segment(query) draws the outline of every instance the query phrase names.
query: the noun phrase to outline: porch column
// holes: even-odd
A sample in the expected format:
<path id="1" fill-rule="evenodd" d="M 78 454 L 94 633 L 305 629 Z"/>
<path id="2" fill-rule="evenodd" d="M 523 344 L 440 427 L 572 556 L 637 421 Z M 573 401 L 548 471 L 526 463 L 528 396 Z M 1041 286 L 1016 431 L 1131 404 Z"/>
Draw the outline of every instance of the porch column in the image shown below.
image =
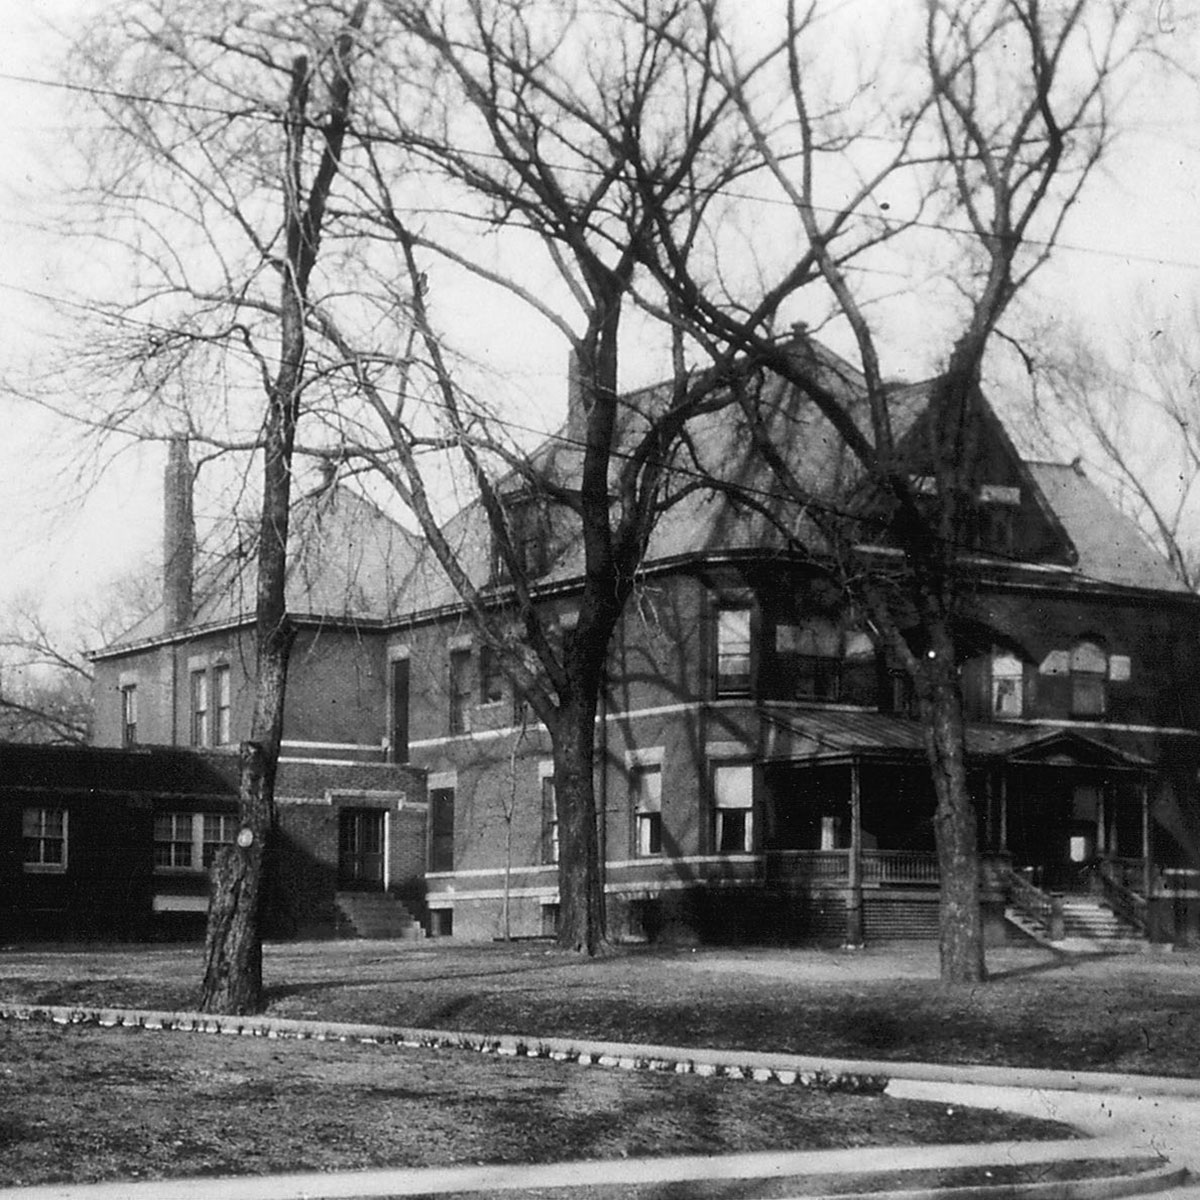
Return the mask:
<path id="1" fill-rule="evenodd" d="M 848 869 L 847 944 L 851 946 L 863 945 L 862 896 L 862 837 L 860 768 L 857 760 L 852 760 L 850 766 L 850 806 L 851 812 L 850 845 Z"/>
<path id="2" fill-rule="evenodd" d="M 1107 822 L 1107 808 L 1108 786 L 1104 781 L 1097 786 L 1096 851 L 1096 856 L 1100 858 L 1108 857 L 1109 845 Z"/>
<path id="3" fill-rule="evenodd" d="M 1153 877 L 1152 850 L 1152 835 L 1150 815 L 1149 786 L 1144 780 L 1139 787 L 1142 810 L 1142 848 L 1143 870 L 1143 894 L 1147 901 L 1150 899 Z"/>

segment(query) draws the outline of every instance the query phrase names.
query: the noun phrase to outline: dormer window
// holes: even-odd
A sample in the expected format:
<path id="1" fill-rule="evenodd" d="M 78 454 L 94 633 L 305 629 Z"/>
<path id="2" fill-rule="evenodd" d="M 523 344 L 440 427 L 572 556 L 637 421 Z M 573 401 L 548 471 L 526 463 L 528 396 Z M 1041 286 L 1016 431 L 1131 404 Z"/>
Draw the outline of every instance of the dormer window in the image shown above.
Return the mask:
<path id="1" fill-rule="evenodd" d="M 1100 717 L 1106 713 L 1108 662 L 1108 657 L 1104 648 L 1094 641 L 1084 640 L 1077 643 L 1070 652 L 1071 715 L 1078 717 Z"/>

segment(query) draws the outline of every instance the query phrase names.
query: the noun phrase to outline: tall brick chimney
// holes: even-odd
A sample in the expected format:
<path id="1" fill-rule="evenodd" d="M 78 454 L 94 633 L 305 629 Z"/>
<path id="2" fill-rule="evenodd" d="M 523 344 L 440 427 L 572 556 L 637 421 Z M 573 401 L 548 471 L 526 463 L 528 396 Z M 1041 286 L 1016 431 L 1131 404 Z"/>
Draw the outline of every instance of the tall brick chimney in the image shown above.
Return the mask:
<path id="1" fill-rule="evenodd" d="M 568 439 L 581 442 L 586 439 L 586 421 L 587 415 L 578 352 L 573 348 L 569 351 L 567 371 L 567 420 L 566 435 Z"/>
<path id="2" fill-rule="evenodd" d="M 193 510 L 193 474 L 186 437 L 178 436 L 170 440 L 164 478 L 163 577 L 163 603 L 166 632 L 184 629 L 190 624 L 193 612 L 193 578 L 195 551 L 195 534 Z"/>

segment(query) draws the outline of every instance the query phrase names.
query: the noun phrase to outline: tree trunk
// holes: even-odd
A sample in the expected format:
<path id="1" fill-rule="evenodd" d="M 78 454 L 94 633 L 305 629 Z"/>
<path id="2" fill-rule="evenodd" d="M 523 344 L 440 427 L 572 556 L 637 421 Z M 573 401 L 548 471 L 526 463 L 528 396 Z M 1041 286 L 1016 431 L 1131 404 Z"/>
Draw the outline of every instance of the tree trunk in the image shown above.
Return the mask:
<path id="1" fill-rule="evenodd" d="M 936 796 L 935 829 L 940 875 L 939 929 L 940 975 L 944 982 L 979 983 L 986 977 L 979 895 L 980 871 L 974 804 L 968 789 L 965 758 L 965 724 L 954 649 L 948 626 L 943 620 L 930 630 L 932 646 L 925 665 L 927 675 L 922 704 L 927 752 Z"/>
<path id="2" fill-rule="evenodd" d="M 241 825 L 236 844 L 221 851 L 213 864 L 210 886 L 210 905 L 205 947 L 205 966 L 201 1004 L 202 1011 L 242 1015 L 257 1012 L 262 1008 L 261 912 L 265 856 L 270 827 L 269 808 L 263 795 L 264 757 L 262 745 L 248 741 L 241 746 Z"/>
<path id="3" fill-rule="evenodd" d="M 561 711 L 554 742 L 555 796 L 558 810 L 559 848 L 558 876 L 560 901 L 557 943 L 560 948 L 595 955 L 605 942 L 605 922 L 603 880 L 599 859 L 594 772 L 594 741 L 595 707 L 577 698 L 568 701 Z"/>

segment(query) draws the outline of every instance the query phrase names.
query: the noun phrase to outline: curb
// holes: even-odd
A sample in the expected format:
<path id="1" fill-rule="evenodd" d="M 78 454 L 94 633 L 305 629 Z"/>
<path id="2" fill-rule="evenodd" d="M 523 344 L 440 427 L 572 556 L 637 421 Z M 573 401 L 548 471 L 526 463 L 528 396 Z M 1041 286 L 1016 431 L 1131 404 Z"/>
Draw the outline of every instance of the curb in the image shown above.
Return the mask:
<path id="1" fill-rule="evenodd" d="M 1075 1092 L 1096 1092 L 1200 1099 L 1200 1079 L 1115 1073 L 837 1058 L 762 1051 L 608 1042 L 591 1040 L 320 1021 L 262 1016 L 227 1016 L 185 1011 L 181 1012 L 81 1006 L 0 1004 L 0 1019 L 47 1020 L 62 1024 L 76 1023 L 272 1037 L 330 1039 L 420 1047 L 466 1049 L 509 1056 L 541 1057 L 629 1069 L 645 1069 L 825 1086 L 834 1080 L 863 1080 L 862 1090 L 880 1090 L 892 1079 Z"/>
<path id="2" fill-rule="evenodd" d="M 37 1021 L 276 1038 L 350 1041 L 403 1047 L 466 1050 L 508 1057 L 545 1058 L 557 1061 L 630 1070 L 644 1070 L 805 1086 L 820 1090 L 877 1094 L 884 1092 L 890 1077 L 882 1071 L 863 1070 L 860 1064 L 785 1055 L 764 1055 L 747 1052 L 627 1044 L 505 1034 L 489 1035 L 468 1031 L 453 1031 L 252 1016 L 229 1016 L 201 1013 L 43 1005 L 0 1005 L 0 1019 Z"/>

